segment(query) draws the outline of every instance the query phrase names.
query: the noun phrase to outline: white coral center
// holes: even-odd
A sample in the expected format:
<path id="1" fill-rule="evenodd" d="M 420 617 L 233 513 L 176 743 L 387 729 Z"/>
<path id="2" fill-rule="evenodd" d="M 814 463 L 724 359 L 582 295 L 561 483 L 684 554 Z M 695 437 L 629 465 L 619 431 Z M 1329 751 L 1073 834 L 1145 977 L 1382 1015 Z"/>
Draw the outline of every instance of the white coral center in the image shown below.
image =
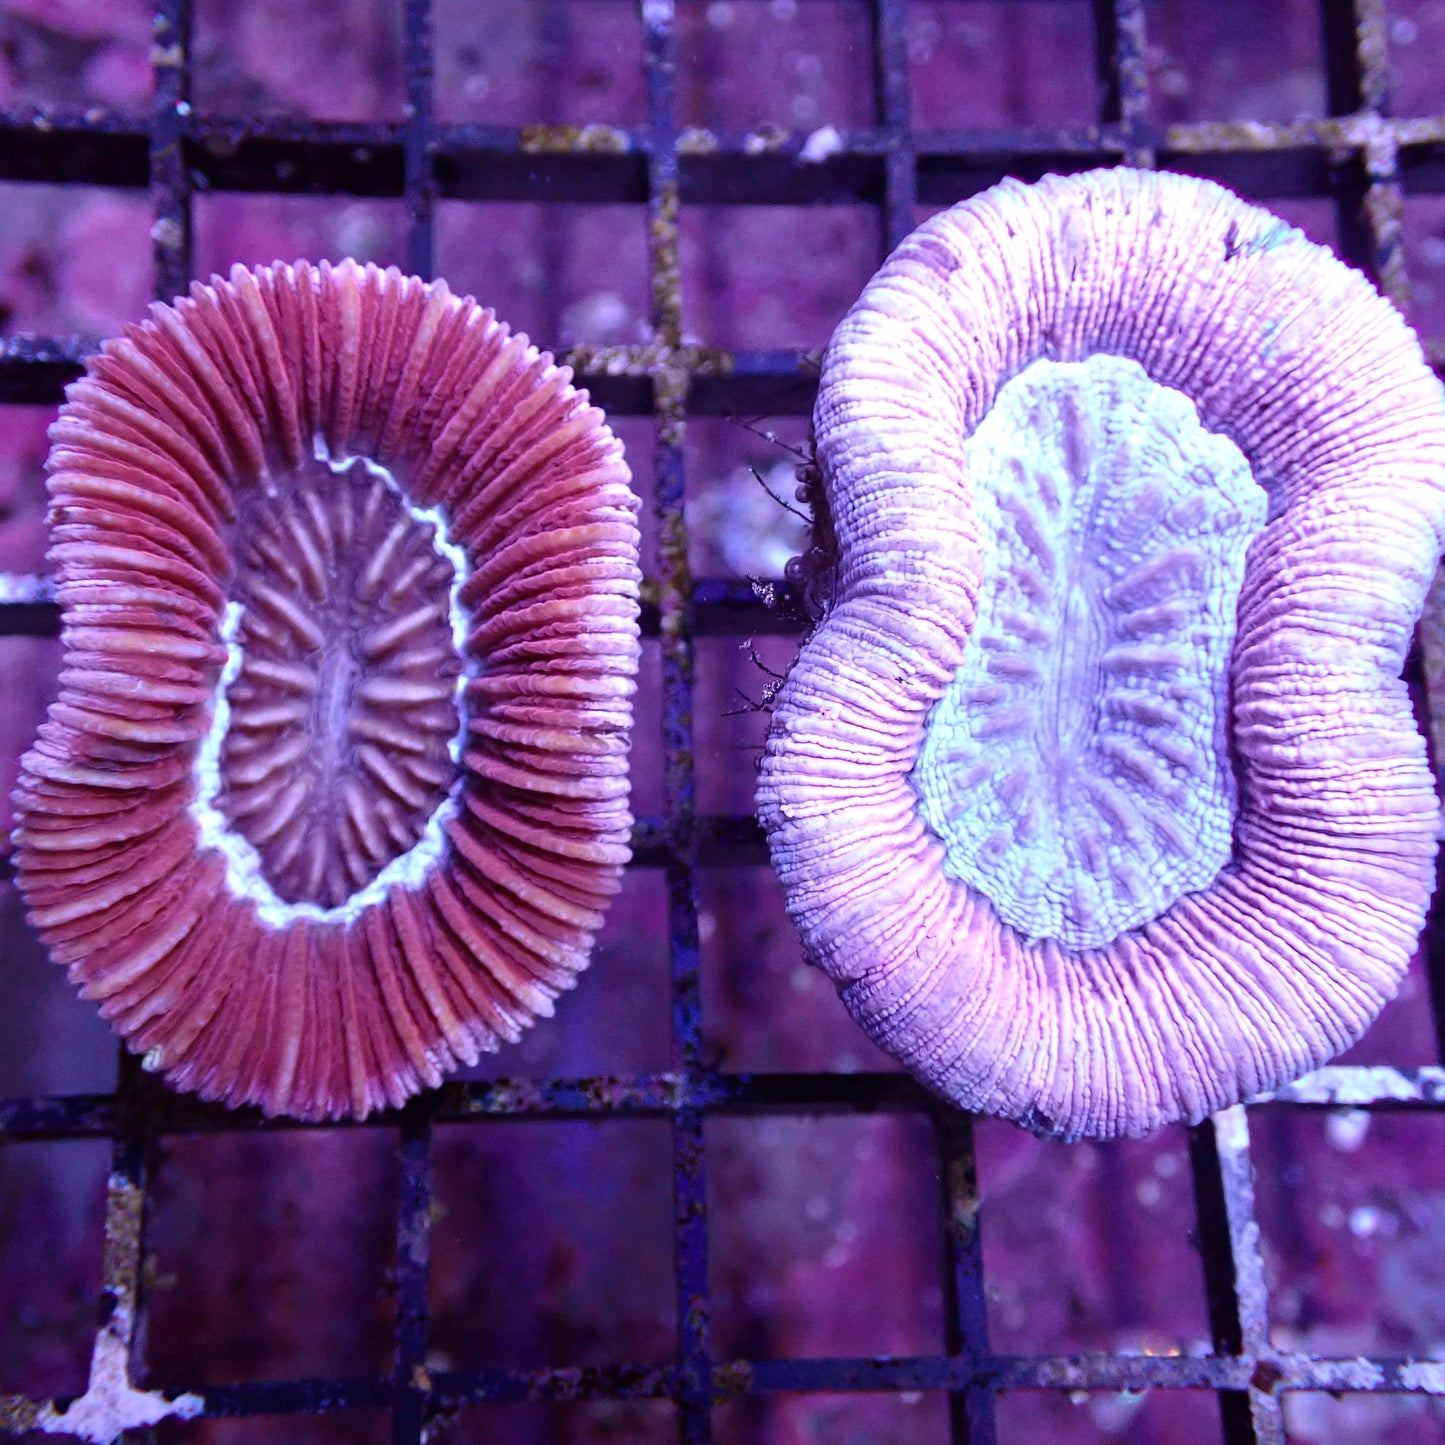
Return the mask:
<path id="1" fill-rule="evenodd" d="M 967 479 L 979 520 L 985 562 L 977 616 L 963 664 L 935 706 L 913 775 L 924 819 L 946 845 L 946 872 L 988 896 L 1003 920 L 1029 939 L 1053 938 L 1071 950 L 1098 947 L 1159 915 L 1182 895 L 1208 886 L 1230 857 L 1236 795 L 1228 748 L 1229 660 L 1247 546 L 1265 523 L 1267 498 L 1235 443 L 1204 428 L 1189 397 L 1153 381 L 1134 360 L 1101 354 L 1073 364 L 1038 360 L 1006 384 L 964 447 Z"/>

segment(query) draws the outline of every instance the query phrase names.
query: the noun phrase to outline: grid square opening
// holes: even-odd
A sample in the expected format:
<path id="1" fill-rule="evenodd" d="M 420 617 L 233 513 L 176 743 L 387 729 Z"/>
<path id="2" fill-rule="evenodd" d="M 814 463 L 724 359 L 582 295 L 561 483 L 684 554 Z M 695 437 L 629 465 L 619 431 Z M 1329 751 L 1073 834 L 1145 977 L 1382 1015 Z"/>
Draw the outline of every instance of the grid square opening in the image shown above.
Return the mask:
<path id="1" fill-rule="evenodd" d="M 1152 118 L 1160 124 L 1244 121 L 1288 122 L 1327 114 L 1321 0 L 1280 0 L 1262 7 L 1249 0 L 1143 0 Z"/>
<path id="2" fill-rule="evenodd" d="M 1221 1445 L 1222 1438 L 1218 1398 L 1206 1391 L 1154 1390 L 1144 1392 L 1006 1391 L 997 1398 L 996 1412 L 1000 1442 L 1046 1440 L 1053 1445 L 1106 1445 L 1123 1440 L 1173 1445 L 1173 1441 L 1195 1445 Z"/>
<path id="3" fill-rule="evenodd" d="M 109 1146 L 103 1141 L 82 1140 L 39 1143 L 8 1143 L 0 1148 L 0 1298 L 14 1303 L 0 1312 L 0 1393 L 24 1394 L 40 1399 L 85 1393 L 93 1341 L 99 1318 Z"/>
<path id="4" fill-rule="evenodd" d="M 604 1401 L 469 1405 L 444 1415 L 438 1434 L 449 1445 L 660 1445 L 673 1445 L 678 1436 L 675 1406 L 669 1401 L 625 1399 Z"/>
<path id="5" fill-rule="evenodd" d="M 834 1393 L 772 1393 L 721 1403 L 713 1409 L 714 1445 L 767 1445 L 781 1441 L 807 1442 L 811 1445 L 914 1445 L 945 1445 L 949 1441 L 948 1398 L 936 1392 L 902 1391 L 896 1394 Z"/>
<path id="6" fill-rule="evenodd" d="M 1285 198 L 1266 198 L 1260 201 L 1265 208 L 1301 231 L 1309 240 L 1341 254 L 1341 245 L 1338 206 L 1332 198 L 1289 197 Z"/>
<path id="7" fill-rule="evenodd" d="M 1404 204 L 1404 248 L 1406 269 L 1409 280 L 1409 319 L 1424 343 L 1445 343 L 1445 195 L 1408 195 Z"/>
<path id="8" fill-rule="evenodd" d="M 876 210 L 858 205 L 770 206 L 685 206 L 681 218 L 681 259 L 685 333 L 705 344 L 740 350 L 822 348 L 881 260 L 881 235 Z"/>
<path id="9" fill-rule="evenodd" d="M 640 206 L 447 201 L 437 207 L 437 269 L 457 294 L 470 293 L 518 332 L 525 332 L 538 348 L 556 352 L 571 346 L 606 347 L 638 343 L 648 336 L 647 234 L 645 213 Z"/>
<path id="10" fill-rule="evenodd" d="M 1442 108 L 1439 79 L 1438 57 L 1445 52 L 1445 11 L 1432 0 L 1385 0 L 1387 55 L 1390 77 L 1390 101 L 1393 114 L 1400 116 L 1421 116 L 1438 115 Z"/>
<path id="11" fill-rule="evenodd" d="M 808 537 L 807 517 L 796 496 L 798 467 L 809 458 L 811 422 L 807 416 L 732 416 L 691 418 L 686 432 L 687 490 L 686 510 L 690 567 L 694 577 L 754 577 L 780 580 L 789 559 L 805 549 Z"/>
<path id="12" fill-rule="evenodd" d="M 698 731 L 694 754 L 697 766 L 698 807 L 705 813 L 744 817 L 753 814 L 758 771 L 771 720 L 767 693 L 786 672 L 797 652 L 796 637 L 759 634 L 754 636 L 703 637 L 696 644 L 697 671 L 694 716 Z"/>
<path id="13" fill-rule="evenodd" d="M 663 689 L 661 652 L 658 638 L 643 638 L 638 674 L 638 688 L 633 700 L 634 710 L 631 751 L 630 777 L 631 789 L 629 805 L 635 818 L 657 818 L 665 812 L 664 784 Z"/>
<path id="14" fill-rule="evenodd" d="M 1094 60 L 1095 32 L 1093 9 L 1088 0 L 1057 0 L 1053 3 L 1016 3 L 1012 0 L 976 0 L 962 5 L 955 0 L 910 0 L 905 32 L 913 127 L 922 131 L 1084 126 L 1099 120 L 1100 95 Z"/>
<path id="15" fill-rule="evenodd" d="M 49 447 L 47 429 L 56 416 L 58 408 L 31 406 L 0 406 L 0 573 L 39 574 L 46 570 L 45 553 L 49 542 L 44 519 L 47 503 L 44 466 Z M 25 707 L 29 700 L 0 698 L 0 708 Z M 11 785 L 0 772 L 0 786 L 8 800 Z M 28 735 L 13 740 L 22 748 L 28 743 Z M 10 746 L 0 756 L 9 757 Z M 35 675 L 16 672 L 9 675 Z"/>
<path id="16" fill-rule="evenodd" d="M 348 1410 L 318 1415 L 295 1413 L 184 1421 L 166 1419 L 155 1430 L 157 1445 L 385 1445 L 392 1439 L 389 1412 L 374 1410 Z"/>
<path id="17" fill-rule="evenodd" d="M 927 1123 L 917 1117 L 878 1115 L 827 1117 L 714 1118 L 707 1121 L 712 1343 L 715 1357 L 749 1359 L 912 1355 L 937 1353 L 942 1340 L 941 1219 Z"/>
<path id="18" fill-rule="evenodd" d="M 434 0 L 437 120 L 448 123 L 575 126 L 599 124 L 623 128 L 640 124 L 646 116 L 641 11 L 631 0 L 489 0 L 480 6 L 472 0 Z"/>
<path id="19" fill-rule="evenodd" d="M 151 99 L 151 5 L 148 0 L 118 0 L 102 8 L 57 4 L 52 0 L 8 0 L 0 17 L 0 48 L 5 58 L 0 74 L 0 108 L 36 106 L 128 114 L 142 113 Z"/>
<path id="20" fill-rule="evenodd" d="M 457 1074 L 462 1079 L 617 1077 L 665 1070 L 670 1060 L 667 949 L 667 902 L 663 875 L 657 870 L 633 866 L 624 873 L 621 891 L 610 903 L 587 968 L 579 976 L 576 989 L 557 998 L 555 1016 L 537 1020 L 514 1046 L 506 1044 Z"/>
<path id="21" fill-rule="evenodd" d="M 1250 1111 L 1249 1122 L 1273 1341 L 1281 1348 L 1315 1355 L 1445 1358 L 1445 1119 L 1438 1115 L 1348 1109 L 1308 1110 L 1266 1105 Z"/>
<path id="22" fill-rule="evenodd" d="M 1381 1065 L 1408 1069 L 1441 1063 L 1440 1045 L 1436 1034 L 1429 979 L 1424 956 L 1418 949 L 1401 980 L 1398 990 L 1358 1041 L 1332 1062 L 1342 1065 L 1368 1067 Z"/>
<path id="23" fill-rule="evenodd" d="M 1417 1395 L 1385 1393 L 1349 1393 L 1335 1395 L 1321 1391 L 1288 1391 L 1283 1397 L 1281 1407 L 1289 1445 L 1376 1445 L 1433 1445 L 1445 1430 L 1445 1400 Z"/>
<path id="24" fill-rule="evenodd" d="M 301 195 L 213 193 L 195 197 L 195 272 L 200 278 L 227 274 L 234 264 L 255 266 L 281 262 L 353 259 L 406 270 L 405 211 L 401 202 Z"/>
<path id="25" fill-rule="evenodd" d="M 1118 1354 L 1207 1354 L 1210 1337 L 1200 1262 L 1193 1243 L 1192 1183 L 1183 1130 L 1173 1126 L 1146 1140 L 1068 1144 L 1040 1141 L 1009 1124 L 983 1119 L 975 1127 L 980 1195 L 980 1221 L 991 1347 L 1007 1353 L 1050 1354 L 1102 1351 Z"/>
<path id="26" fill-rule="evenodd" d="M 784 908 L 781 885 L 770 866 L 705 868 L 700 874 L 699 885 L 705 1044 L 707 1056 L 728 1072 L 755 1072 L 853 1074 L 861 1071 L 900 1072 L 902 1066 L 876 1046 L 848 1013 L 827 974 L 803 961 L 796 931 Z"/>
<path id="27" fill-rule="evenodd" d="M 238 5 L 232 0 L 193 0 L 192 76 L 194 105 L 201 114 L 244 117 L 289 116 L 331 121 L 374 122 L 402 119 L 405 104 L 402 0 L 351 0 L 347 3 L 297 5 L 278 0 Z M 277 44 L 277 26 L 284 26 L 285 44 Z"/>
<path id="28" fill-rule="evenodd" d="M 101 187 L 0 182 L 0 336 L 85 334 L 110 335 L 143 316 L 150 297 L 151 211 L 143 195 Z"/>
<path id="29" fill-rule="evenodd" d="M 640 565 L 645 577 L 656 577 L 659 569 L 658 532 L 654 456 L 656 441 L 656 423 L 649 417 L 621 415 L 609 409 L 608 426 L 623 445 L 627 465 L 631 474 L 631 484 L 640 504 L 637 518 L 640 535 Z"/>
<path id="30" fill-rule="evenodd" d="M 154 1261 L 148 1285 L 146 1361 L 152 1387 L 179 1391 L 212 1383 L 389 1374 L 394 1312 L 395 1211 L 398 1165 L 395 1135 L 387 1129 L 317 1129 L 170 1137 L 162 1143 L 147 1244 Z"/>
<path id="31" fill-rule="evenodd" d="M 613 1119 L 600 1123 L 546 1121 L 438 1126 L 435 1135 L 428 1369 L 432 1370 L 590 1366 L 661 1361 L 672 1357 L 676 1325 L 671 1249 L 670 1131 L 663 1121 Z"/>
<path id="32" fill-rule="evenodd" d="M 815 133 L 828 125 L 840 131 L 867 127 L 876 123 L 872 29 L 865 0 L 678 0 L 675 21 L 678 53 L 677 118 L 682 125 L 729 132 Z"/>
<path id="33" fill-rule="evenodd" d="M 94 1006 L 80 998 L 61 967 L 52 962 L 27 921 L 19 892 L 13 882 L 0 882 L 0 948 L 6 972 L 5 1007 L 0 1010 L 0 1098 L 43 1098 L 68 1094 L 107 1093 L 115 1087 L 118 1057 L 116 1039 Z M 52 663 L 56 659 L 58 644 L 19 638 L 0 638 L 0 676 L 26 676 L 34 649 L 45 648 Z M 18 754 L 6 753 L 5 762 L 12 776 L 7 780 L 5 802 L 0 808 L 8 828 L 9 790 Z"/>

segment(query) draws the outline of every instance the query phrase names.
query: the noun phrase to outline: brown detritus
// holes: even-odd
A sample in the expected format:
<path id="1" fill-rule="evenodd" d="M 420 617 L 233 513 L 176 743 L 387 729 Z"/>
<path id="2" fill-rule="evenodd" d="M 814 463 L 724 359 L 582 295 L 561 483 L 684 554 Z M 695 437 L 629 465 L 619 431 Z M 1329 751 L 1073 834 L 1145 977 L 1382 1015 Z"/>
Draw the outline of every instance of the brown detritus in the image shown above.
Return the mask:
<path id="1" fill-rule="evenodd" d="M 838 557 L 838 547 L 822 470 L 817 458 L 815 444 L 810 437 L 809 447 L 813 454 L 797 471 L 798 488 L 795 496 L 809 516 L 811 529 L 807 549 L 788 563 L 786 576 L 809 621 L 816 625 L 826 614 L 833 595 Z"/>
<path id="2" fill-rule="evenodd" d="M 751 1362 L 744 1360 L 733 1360 L 714 1365 L 712 1373 L 712 1384 L 714 1395 L 719 1399 L 744 1396 L 752 1393 L 754 1386 L 754 1372 Z"/>
<path id="3" fill-rule="evenodd" d="M 562 359 L 583 380 L 586 374 L 615 376 L 652 377 L 670 365 L 682 366 L 694 376 L 730 375 L 735 365 L 732 353 L 726 349 L 691 345 L 678 347 L 655 341 L 636 345 L 617 345 L 607 346 L 580 344 L 567 351 Z"/>
<path id="4" fill-rule="evenodd" d="M 140 1186 L 118 1174 L 112 1174 L 108 1183 L 104 1230 L 104 1248 L 102 1268 L 103 1284 L 114 1300 L 134 1304 L 141 1250 L 145 1200 Z"/>
<path id="5" fill-rule="evenodd" d="M 525 154 L 622 154 L 631 150 L 631 140 L 626 132 L 611 126 L 596 123 L 584 125 L 549 124 L 528 124 L 521 127 L 520 148 Z"/>
<path id="6" fill-rule="evenodd" d="M 681 327 L 682 301 L 679 219 L 680 200 L 675 183 L 653 198 L 649 216 L 649 252 L 651 259 L 651 306 L 655 341 L 674 350 L 682 345 Z"/>
<path id="7" fill-rule="evenodd" d="M 773 125 L 765 125 L 748 132 L 743 141 L 743 152 L 750 156 L 779 153 L 787 148 L 791 139 L 791 132 L 785 128 Z"/>
<path id="8" fill-rule="evenodd" d="M 42 1406 L 21 1395 L 11 1394 L 0 1394 L 0 1432 L 10 1435 L 22 1435 L 37 1428 Z"/>
<path id="9" fill-rule="evenodd" d="M 1278 1362 L 1272 1359 L 1267 1358 L 1258 1360 L 1251 1374 L 1250 1382 L 1251 1388 L 1267 1394 L 1276 1390 L 1284 1379 L 1285 1375 Z"/>

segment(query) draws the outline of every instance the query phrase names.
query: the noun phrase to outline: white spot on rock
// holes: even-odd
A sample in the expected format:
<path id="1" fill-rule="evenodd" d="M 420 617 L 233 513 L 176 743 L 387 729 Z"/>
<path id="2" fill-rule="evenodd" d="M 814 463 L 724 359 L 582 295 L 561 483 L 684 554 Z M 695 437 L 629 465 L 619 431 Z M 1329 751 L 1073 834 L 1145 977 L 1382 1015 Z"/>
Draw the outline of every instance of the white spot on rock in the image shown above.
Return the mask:
<path id="1" fill-rule="evenodd" d="M 205 1408 L 202 1397 L 189 1393 L 170 1399 L 159 1392 L 136 1390 L 129 1381 L 127 1369 L 128 1344 L 133 1322 L 129 1305 L 119 1304 L 95 1340 L 86 1392 L 59 1412 L 49 1402 L 39 1410 L 34 1427 L 44 1433 L 70 1435 L 98 1445 L 108 1445 L 128 1430 L 152 1426 L 167 1418 L 192 1419 Z"/>
<path id="2" fill-rule="evenodd" d="M 805 163 L 820 163 L 841 152 L 844 147 L 843 139 L 839 131 L 832 124 L 827 124 L 813 131 L 807 138 L 799 153 L 799 160 Z"/>
<path id="3" fill-rule="evenodd" d="M 1434 1395 L 1445 1395 L 1445 1363 L 1429 1361 L 1417 1361 L 1402 1366 L 1399 1373 L 1400 1382 L 1406 1389 L 1420 1391 Z"/>
<path id="4" fill-rule="evenodd" d="M 1363 1109 L 1347 1109 L 1333 1112 L 1327 1116 L 1326 1135 L 1331 1145 L 1342 1152 L 1352 1153 L 1358 1150 L 1364 1142 L 1370 1128 L 1370 1114 Z"/>

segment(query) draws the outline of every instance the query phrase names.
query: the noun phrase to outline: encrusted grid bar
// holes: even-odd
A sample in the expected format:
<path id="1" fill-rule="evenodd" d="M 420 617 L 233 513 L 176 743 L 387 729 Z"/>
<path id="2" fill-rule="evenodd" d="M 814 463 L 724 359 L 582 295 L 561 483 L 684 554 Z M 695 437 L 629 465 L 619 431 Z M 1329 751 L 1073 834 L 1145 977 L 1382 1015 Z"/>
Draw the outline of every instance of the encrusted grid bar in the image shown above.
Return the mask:
<path id="1" fill-rule="evenodd" d="M 640 0 L 649 122 L 648 211 L 652 336 L 658 359 L 652 370 L 657 426 L 654 449 L 655 509 L 659 535 L 659 611 L 663 696 L 663 778 L 666 812 L 665 864 L 670 964 L 672 1062 L 684 1079 L 696 1079 L 703 1070 L 695 824 L 696 804 L 693 741 L 694 664 L 691 583 L 685 517 L 684 432 L 690 365 L 682 344 L 683 328 L 679 223 L 680 187 L 674 108 L 673 0 Z M 683 1106 L 672 1117 L 674 1231 L 678 1364 L 676 1383 L 679 1438 L 687 1445 L 704 1445 L 712 1439 L 704 1121 L 700 1109 Z"/>
<path id="2" fill-rule="evenodd" d="M 1245 1387 L 1227 1388 L 1220 1393 L 1221 1419 L 1226 1445 L 1284 1445 L 1283 1420 L 1276 1387 L 1280 1378 L 1273 1363 L 1261 1362 L 1269 1350 L 1266 1296 L 1258 1224 L 1254 1216 L 1254 1193 L 1245 1108 L 1236 1105 L 1189 1131 L 1190 1153 L 1213 1347 L 1218 1355 L 1252 1362 Z"/>
<path id="3" fill-rule="evenodd" d="M 193 228 L 190 178 L 185 151 L 185 137 L 191 112 L 190 56 L 192 25 L 192 0 L 157 0 L 154 11 L 152 60 L 154 95 L 149 151 L 149 175 L 154 217 L 152 233 L 156 299 L 167 301 L 186 290 L 192 275 Z"/>
<path id="4" fill-rule="evenodd" d="M 404 13 L 407 122 L 404 143 L 404 190 L 408 219 L 407 254 L 409 272 L 428 280 L 432 278 L 434 265 L 434 216 L 436 189 L 432 158 L 434 87 L 433 24 L 431 0 L 406 0 Z"/>
<path id="5" fill-rule="evenodd" d="M 431 1126 L 428 1111 L 412 1106 L 402 1112 L 400 1150 L 400 1179 L 396 1249 L 396 1283 L 397 1307 L 393 1377 L 392 1445 L 418 1445 L 425 1439 L 430 1385 L 426 1364 L 428 1321 L 428 1276 L 430 1257 L 432 1200 L 431 1187 Z"/>
<path id="6" fill-rule="evenodd" d="M 938 1102 L 909 1077 L 896 1072 L 820 1073 L 737 1073 L 669 1071 L 642 1075 L 445 1082 L 417 1106 L 432 1125 L 500 1119 L 604 1120 L 610 1118 L 667 1118 L 681 1112 L 731 1117 L 878 1113 L 929 1115 Z M 1408 1071 L 1381 1067 L 1327 1066 L 1249 1105 L 1251 1109 L 1278 1107 L 1324 1110 L 1343 1108 L 1416 1113 L 1445 1113 L 1445 1069 L 1437 1066 Z M 0 1139 L 12 1142 L 110 1137 L 122 1131 L 121 1115 L 114 1095 L 0 1099 Z M 148 1076 L 136 1082 L 136 1104 L 154 1135 L 218 1133 L 234 1129 L 279 1133 L 309 1127 L 286 1117 L 265 1119 L 253 1110 L 232 1111 L 169 1091 Z M 333 1121 L 330 1129 L 395 1128 L 401 1116 L 388 1111 L 361 1122 Z"/>
<path id="7" fill-rule="evenodd" d="M 1246 1391 L 1257 1368 L 1249 1359 L 1186 1356 L 1079 1354 L 1027 1356 L 990 1355 L 968 1360 L 938 1356 L 783 1359 L 717 1361 L 711 1368 L 712 1389 L 719 1400 L 786 1392 L 964 1391 L 981 1379 L 993 1390 L 1125 1391 L 1176 1390 Z M 676 1398 L 682 1389 L 676 1369 L 668 1365 L 628 1364 L 574 1368 L 502 1369 L 439 1372 L 429 1376 L 430 1403 L 437 1412 L 480 1403 Z M 207 1419 L 384 1408 L 393 1395 L 390 1379 L 354 1376 L 207 1385 L 195 1398 Z M 1313 1390 L 1367 1394 L 1438 1395 L 1433 1376 L 1411 1360 L 1382 1357 L 1327 1358 L 1281 1354 L 1270 1360 L 1279 1393 Z"/>
<path id="8" fill-rule="evenodd" d="M 411 1106 L 402 1112 L 395 1271 L 396 1305 L 393 1366 L 392 1445 L 419 1445 L 426 1439 L 431 1414 L 430 1383 L 426 1366 L 429 1319 L 429 1279 L 433 1206 L 431 1182 L 432 1135 L 430 1110 Z M 408 267 L 412 273 L 430 280 L 434 269 L 434 217 L 436 188 L 430 147 L 433 133 L 434 77 L 432 0 L 406 0 L 403 14 L 407 121 L 404 145 Z"/>
<path id="9" fill-rule="evenodd" d="M 1100 122 L 1118 126 L 1125 143 L 1124 163 L 1147 168 L 1155 163 L 1154 152 L 1147 136 L 1148 107 L 1143 0 L 1094 0 L 1097 61 L 1103 90 Z"/>
<path id="10" fill-rule="evenodd" d="M 942 1164 L 941 1177 L 944 1218 L 944 1269 L 945 1347 L 949 1356 L 963 1362 L 972 1362 L 976 1370 L 962 1389 L 951 1391 L 949 1401 L 950 1427 L 954 1445 L 994 1445 L 997 1436 L 993 1393 L 981 1364 L 988 1355 L 988 1327 L 979 1214 L 981 1205 L 972 1119 L 953 1110 L 936 1107 L 933 1112 L 934 1132 Z"/>
<path id="11" fill-rule="evenodd" d="M 1388 108 L 1387 18 L 1383 0 L 1322 0 L 1321 15 L 1325 70 L 1327 112 L 1332 115 L 1347 115 L 1362 110 L 1383 114 Z"/>
<path id="12" fill-rule="evenodd" d="M 906 28 L 906 0 L 873 0 L 874 20 L 874 56 L 877 115 L 886 141 L 885 160 L 883 245 L 885 254 L 892 251 L 913 228 L 917 186 L 910 112 Z"/>

